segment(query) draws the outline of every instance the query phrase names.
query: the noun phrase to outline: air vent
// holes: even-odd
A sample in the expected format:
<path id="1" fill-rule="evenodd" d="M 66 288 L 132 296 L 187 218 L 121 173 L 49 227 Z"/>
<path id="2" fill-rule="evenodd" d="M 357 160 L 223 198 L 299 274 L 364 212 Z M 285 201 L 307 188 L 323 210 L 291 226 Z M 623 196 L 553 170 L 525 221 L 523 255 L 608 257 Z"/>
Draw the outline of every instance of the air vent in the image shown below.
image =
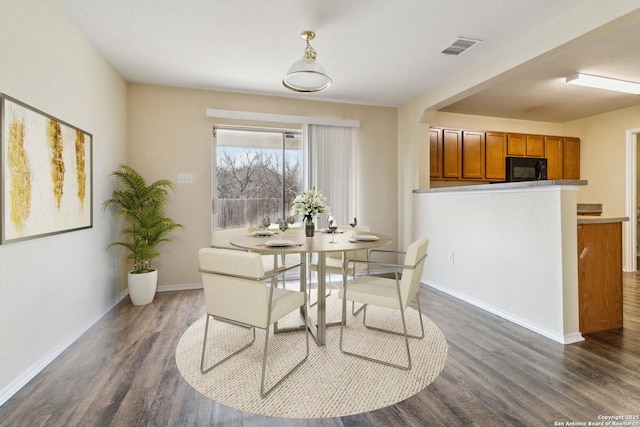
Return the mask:
<path id="1" fill-rule="evenodd" d="M 458 37 L 447 47 L 440 53 L 447 55 L 452 55 L 456 56 L 461 54 L 473 46 L 482 41 L 482 40 L 473 39 L 462 37 Z"/>

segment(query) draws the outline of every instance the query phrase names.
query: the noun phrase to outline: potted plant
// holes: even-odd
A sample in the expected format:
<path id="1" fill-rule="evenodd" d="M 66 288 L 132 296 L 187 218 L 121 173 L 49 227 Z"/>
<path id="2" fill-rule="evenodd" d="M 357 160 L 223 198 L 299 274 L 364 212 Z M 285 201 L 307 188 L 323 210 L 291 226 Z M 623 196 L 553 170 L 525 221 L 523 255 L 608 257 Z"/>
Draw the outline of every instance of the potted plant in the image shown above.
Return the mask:
<path id="1" fill-rule="evenodd" d="M 128 287 L 131 300 L 134 305 L 144 305 L 150 303 L 155 295 L 157 284 L 157 270 L 151 267 L 151 260 L 158 257 L 160 253 L 155 247 L 161 242 L 170 240 L 166 236 L 174 230 L 184 226 L 165 216 L 164 209 L 167 203 L 169 190 L 176 192 L 177 187 L 173 182 L 163 179 L 147 184 L 143 176 L 132 168 L 121 164 L 119 170 L 112 172 L 111 176 L 118 177 L 122 188 L 113 191 L 113 197 L 103 203 L 103 211 L 112 205 L 116 207 L 114 218 L 122 216 L 126 217 L 127 223 L 121 231 L 121 235 L 126 240 L 113 242 L 108 245 L 107 249 L 117 245 L 127 248 L 129 252 L 127 259 L 133 261 L 133 268 L 128 275 Z"/>

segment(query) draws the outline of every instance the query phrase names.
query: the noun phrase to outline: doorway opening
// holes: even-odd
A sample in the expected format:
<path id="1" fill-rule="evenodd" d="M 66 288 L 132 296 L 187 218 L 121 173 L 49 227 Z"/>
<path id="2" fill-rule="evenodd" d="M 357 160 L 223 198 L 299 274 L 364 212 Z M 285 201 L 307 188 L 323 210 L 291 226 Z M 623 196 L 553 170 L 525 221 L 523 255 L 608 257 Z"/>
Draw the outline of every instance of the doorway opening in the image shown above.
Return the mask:
<path id="1" fill-rule="evenodd" d="M 623 270 L 626 272 L 633 272 L 638 271 L 639 267 L 638 253 L 640 253 L 640 233 L 638 229 L 638 219 L 640 216 L 640 208 L 638 204 L 640 197 L 638 194 L 640 174 L 639 168 L 640 164 L 638 157 L 640 150 L 638 146 L 640 141 L 640 128 L 626 130 L 626 176 L 625 209 L 629 221 L 623 223 L 623 243 L 624 249 Z"/>

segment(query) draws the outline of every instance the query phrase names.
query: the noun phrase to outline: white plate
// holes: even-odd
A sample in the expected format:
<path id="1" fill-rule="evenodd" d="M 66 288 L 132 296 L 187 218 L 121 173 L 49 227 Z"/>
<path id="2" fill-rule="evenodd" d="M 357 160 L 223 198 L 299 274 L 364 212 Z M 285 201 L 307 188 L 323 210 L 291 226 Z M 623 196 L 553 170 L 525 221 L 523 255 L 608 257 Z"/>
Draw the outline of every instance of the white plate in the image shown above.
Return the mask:
<path id="1" fill-rule="evenodd" d="M 275 240 L 270 240 L 266 242 L 265 241 L 265 246 L 274 247 L 284 247 L 293 245 L 294 243 L 293 241 L 289 240 L 273 239 Z"/>
<path id="2" fill-rule="evenodd" d="M 378 237 L 374 235 L 358 235 L 353 238 L 350 239 L 350 241 L 374 241 L 378 240 Z"/>
<path id="3" fill-rule="evenodd" d="M 274 232 L 270 231 L 254 231 L 252 234 L 255 236 L 271 236 L 275 234 Z"/>

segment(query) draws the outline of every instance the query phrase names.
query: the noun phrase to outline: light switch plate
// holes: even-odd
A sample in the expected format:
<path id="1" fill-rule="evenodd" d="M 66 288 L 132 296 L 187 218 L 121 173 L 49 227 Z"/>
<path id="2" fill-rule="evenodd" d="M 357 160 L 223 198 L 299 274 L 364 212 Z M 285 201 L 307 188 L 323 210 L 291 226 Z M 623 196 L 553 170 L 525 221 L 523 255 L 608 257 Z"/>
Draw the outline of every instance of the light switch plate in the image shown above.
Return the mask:
<path id="1" fill-rule="evenodd" d="M 191 173 L 178 173 L 177 178 L 177 183 L 180 184 L 192 184 L 193 182 L 193 174 Z"/>

